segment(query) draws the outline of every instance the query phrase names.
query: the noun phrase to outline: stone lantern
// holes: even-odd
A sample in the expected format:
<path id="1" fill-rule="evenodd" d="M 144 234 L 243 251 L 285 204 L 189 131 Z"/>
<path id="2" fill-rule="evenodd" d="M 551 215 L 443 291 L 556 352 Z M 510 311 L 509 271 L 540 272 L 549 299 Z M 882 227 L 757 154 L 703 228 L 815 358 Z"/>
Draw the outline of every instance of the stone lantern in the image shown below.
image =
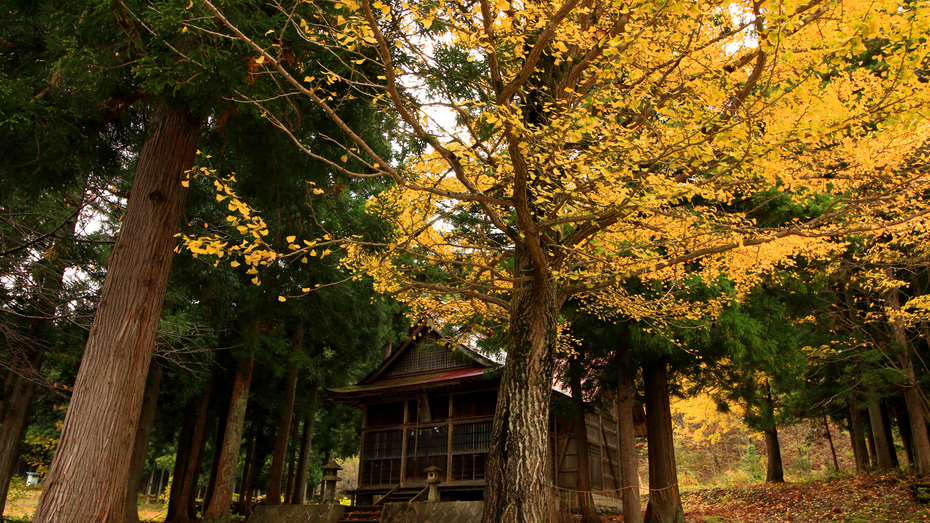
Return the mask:
<path id="1" fill-rule="evenodd" d="M 323 503 L 336 503 L 336 493 L 335 495 L 336 482 L 343 480 L 337 475 L 338 471 L 343 469 L 334 460 L 330 459 L 323 467 L 324 476 L 321 478 L 324 484 L 323 495 Z"/>
<path id="2" fill-rule="evenodd" d="M 439 473 L 442 469 L 435 466 L 431 466 L 425 469 L 427 476 L 426 481 L 425 481 L 429 488 L 428 497 L 428 502 L 438 502 L 440 499 L 438 488 L 438 486 L 441 481 Z"/>

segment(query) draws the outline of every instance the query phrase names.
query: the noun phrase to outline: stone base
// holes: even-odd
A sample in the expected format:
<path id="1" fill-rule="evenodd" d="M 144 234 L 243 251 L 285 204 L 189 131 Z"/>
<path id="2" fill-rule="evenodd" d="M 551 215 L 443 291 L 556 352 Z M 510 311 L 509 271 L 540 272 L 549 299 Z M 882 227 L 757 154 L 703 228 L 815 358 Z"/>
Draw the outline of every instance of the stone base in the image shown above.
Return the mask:
<path id="1" fill-rule="evenodd" d="M 251 523 L 336 523 L 344 517 L 346 507 L 339 505 L 291 505 L 269 506 L 261 505 L 256 507 L 252 515 L 246 522 Z"/>
<path id="2" fill-rule="evenodd" d="M 468 501 L 466 502 L 439 502 L 407 503 L 386 503 L 382 512 L 381 522 L 400 523 L 481 523 L 483 508 L 483 501 Z"/>

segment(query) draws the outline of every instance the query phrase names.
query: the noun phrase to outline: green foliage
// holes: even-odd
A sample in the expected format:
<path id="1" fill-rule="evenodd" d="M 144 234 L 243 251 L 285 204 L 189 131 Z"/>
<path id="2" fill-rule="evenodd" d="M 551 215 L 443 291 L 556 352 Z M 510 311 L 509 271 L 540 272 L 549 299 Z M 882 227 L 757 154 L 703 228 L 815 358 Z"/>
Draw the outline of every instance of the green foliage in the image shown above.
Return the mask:
<path id="1" fill-rule="evenodd" d="M 747 474 L 754 481 L 759 481 L 765 479 L 765 469 L 763 465 L 763 457 L 757 453 L 754 443 L 749 443 L 746 447 L 743 455 L 740 460 L 740 469 Z"/>

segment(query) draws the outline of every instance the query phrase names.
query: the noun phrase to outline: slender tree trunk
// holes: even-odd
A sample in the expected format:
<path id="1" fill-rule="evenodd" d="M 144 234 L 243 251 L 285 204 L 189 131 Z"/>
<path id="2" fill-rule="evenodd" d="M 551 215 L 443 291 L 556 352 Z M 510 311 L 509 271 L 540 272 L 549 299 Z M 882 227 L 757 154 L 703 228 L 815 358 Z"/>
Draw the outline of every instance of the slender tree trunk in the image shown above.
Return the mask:
<path id="1" fill-rule="evenodd" d="M 916 380 L 915 368 L 912 360 L 910 346 L 900 314 L 895 314 L 890 320 L 893 337 L 898 346 L 899 360 L 899 365 L 906 383 L 904 395 L 911 426 L 911 432 L 915 456 L 916 472 L 922 476 L 930 475 L 930 435 L 927 428 L 927 421 L 919 385 Z M 889 308 L 893 313 L 900 312 L 899 288 L 895 287 L 888 290 L 886 301 Z M 889 268 L 885 272 L 889 280 L 894 280 L 894 270 Z"/>
<path id="2" fill-rule="evenodd" d="M 576 357 L 569 359 L 569 376 L 572 400 L 574 411 L 573 427 L 576 445 L 577 467 L 577 480 L 576 485 L 577 495 L 583 523 L 600 523 L 600 517 L 597 512 L 591 492 L 591 482 L 590 463 L 588 449 L 587 427 L 585 417 L 585 406 L 582 388 L 582 369 L 581 360 L 584 354 L 580 351 Z"/>
<path id="3" fill-rule="evenodd" d="M 222 451 L 225 444 L 226 427 L 228 420 L 228 410 L 219 413 L 214 430 L 213 454 L 211 461 L 210 472 L 207 481 L 203 499 L 203 504 L 204 510 L 209 505 L 215 489 L 217 477 L 220 465 Z M 234 381 L 233 386 L 236 386 Z"/>
<path id="4" fill-rule="evenodd" d="M 154 502 L 157 503 L 161 502 L 162 495 L 164 484 L 164 476 L 166 471 L 163 467 L 160 471 L 158 484 L 157 489 L 155 492 L 155 497 Z"/>
<path id="5" fill-rule="evenodd" d="M 154 484 L 154 478 L 156 473 L 156 469 L 154 466 L 151 471 L 148 479 L 146 483 L 144 502 L 146 505 L 150 503 L 152 494 L 152 488 Z M 144 413 L 144 406 L 143 411 Z"/>
<path id="6" fill-rule="evenodd" d="M 251 515 L 251 496 L 254 472 L 257 465 L 257 452 L 258 436 L 262 433 L 263 427 L 261 422 L 253 422 L 251 427 L 246 459 L 244 463 L 244 468 L 242 476 L 242 481 L 240 485 L 239 498 L 243 515 L 248 519 Z"/>
<path id="7" fill-rule="evenodd" d="M 625 328 L 617 346 L 616 357 L 616 370 L 618 378 L 618 391 L 617 400 L 618 444 L 620 484 L 622 489 L 623 515 L 625 523 L 644 523 L 639 490 L 638 466 L 635 445 L 635 421 L 633 415 L 634 402 L 632 385 L 633 381 L 632 370 L 630 363 L 628 343 L 629 339 L 629 330 Z"/>
<path id="8" fill-rule="evenodd" d="M 875 439 L 870 421 L 866 410 L 860 412 L 865 430 L 867 447 L 869 455 L 870 470 L 874 470 L 877 466 L 877 461 Z"/>
<path id="9" fill-rule="evenodd" d="M 193 433 L 198 402 L 196 395 L 187 402 L 182 419 L 181 431 L 178 438 L 176 460 L 171 479 L 171 487 L 166 516 L 166 522 L 175 521 L 184 505 L 180 502 L 186 468 L 192 452 Z"/>
<path id="10" fill-rule="evenodd" d="M 766 482 L 771 483 L 784 483 L 784 477 L 782 457 L 779 440 L 775 415 L 775 405 L 768 382 L 765 383 L 766 395 L 764 401 L 765 419 L 768 426 L 763 432 L 766 446 L 767 460 Z"/>
<path id="11" fill-rule="evenodd" d="M 839 472 L 840 468 L 838 462 L 835 446 L 834 445 L 832 436 L 827 417 L 825 414 L 823 417 L 823 421 L 825 429 L 825 436 L 828 442 L 834 466 L 834 471 Z"/>
<path id="12" fill-rule="evenodd" d="M 191 440 L 190 455 L 183 475 L 183 479 L 180 483 L 181 489 L 177 502 L 177 512 L 174 517 L 169 516 L 165 523 L 187 523 L 196 520 L 196 494 L 198 490 L 198 483 L 199 471 L 205 447 L 207 432 L 207 424 L 209 420 L 209 407 L 215 376 L 211 375 L 207 381 L 201 394 L 197 416 L 197 420 Z"/>
<path id="13" fill-rule="evenodd" d="M 906 407 L 896 404 L 894 409 L 897 424 L 902 441 L 902 445 L 905 452 L 905 457 L 909 465 L 913 465 L 915 461 L 910 421 L 907 412 Z"/>
<path id="14" fill-rule="evenodd" d="M 159 389 L 162 376 L 161 368 L 157 364 L 150 366 L 146 389 L 143 399 L 142 409 L 139 420 L 131 459 L 129 479 L 126 490 L 125 513 L 123 519 L 124 523 L 136 523 L 140 521 L 138 515 L 138 495 L 141 484 L 148 447 L 148 443 L 154 420 Z"/>
<path id="15" fill-rule="evenodd" d="M 35 382 L 28 374 L 31 369 L 38 369 L 43 358 L 43 352 L 34 352 L 30 358 L 22 361 L 22 367 L 17 371 L 11 393 L 6 403 L 6 409 L 3 416 L 3 424 L 0 430 L 0 516 L 2 516 L 8 496 L 10 482 L 14 471 L 27 424 L 35 389 Z"/>
<path id="16" fill-rule="evenodd" d="M 289 504 L 292 498 L 295 479 L 295 474 L 298 457 L 298 449 L 296 448 L 298 444 L 298 438 L 300 434 L 300 426 L 299 421 L 292 422 L 289 450 L 289 461 L 288 463 L 286 485 L 284 499 L 284 504 Z"/>
<path id="17" fill-rule="evenodd" d="M 552 356 L 555 345 L 558 308 L 554 282 L 539 275 L 547 268 L 532 267 L 524 246 L 518 245 L 515 250 L 515 264 L 518 274 L 529 279 L 515 284 L 511 298 L 508 354 L 499 391 L 490 444 L 484 499 L 483 523 L 538 523 L 549 519 L 550 499 L 547 459 L 549 411 L 552 382 Z"/>
<path id="18" fill-rule="evenodd" d="M 650 492 L 645 517 L 645 523 L 685 523 L 678 482 L 675 456 L 666 363 L 662 362 L 643 368 L 645 390 Z"/>
<path id="19" fill-rule="evenodd" d="M 868 409 L 872 430 L 872 434 L 875 442 L 877 462 L 877 468 L 887 470 L 894 467 L 892 456 L 894 452 L 892 445 L 892 441 L 887 438 L 887 432 L 885 427 L 884 418 L 882 417 L 880 404 L 877 401 L 869 405 Z"/>
<path id="20" fill-rule="evenodd" d="M 257 468 L 256 464 L 260 464 L 265 462 L 268 453 L 263 449 L 261 445 L 256 446 L 256 452 L 253 458 L 253 464 L 249 480 L 249 487 L 246 492 L 247 514 L 250 516 L 252 512 L 252 505 L 255 499 L 261 497 L 259 489 L 256 489 L 255 477 L 260 467 Z"/>
<path id="21" fill-rule="evenodd" d="M 230 503 L 232 498 L 247 404 L 255 358 L 250 357 L 238 363 L 235 381 L 231 397 L 221 455 L 214 490 L 209 503 L 205 508 L 202 521 L 212 523 L 216 522 L 225 523 L 230 522 Z"/>
<path id="22" fill-rule="evenodd" d="M 307 475 L 309 464 L 316 409 L 319 390 L 318 388 L 314 388 L 313 396 L 309 413 L 307 415 L 303 427 L 303 434 L 299 454 L 298 465 L 295 475 L 295 485 L 291 503 L 294 504 L 303 504 L 306 502 L 307 482 Z"/>
<path id="23" fill-rule="evenodd" d="M 848 410 L 850 430 L 850 437 L 857 469 L 857 473 L 861 474 L 869 471 L 869 457 L 868 450 L 865 439 L 865 431 L 861 413 L 852 400 L 848 400 Z"/>
<path id="24" fill-rule="evenodd" d="M 244 507 L 243 502 L 245 498 L 244 494 L 248 483 L 248 478 L 251 473 L 251 468 L 253 465 L 254 454 L 257 438 L 256 439 L 257 429 L 257 422 L 253 422 L 249 424 L 248 435 L 246 438 L 246 453 L 243 464 L 242 479 L 238 486 L 238 497 L 240 504 Z"/>
<path id="25" fill-rule="evenodd" d="M 297 352 L 303 344 L 304 326 L 302 322 L 298 322 L 295 327 L 291 345 L 290 357 L 285 378 L 284 390 L 278 423 L 278 431 L 274 448 L 267 486 L 266 505 L 281 505 L 281 480 L 287 453 L 287 449 L 296 394 L 297 376 L 297 370 L 294 358 Z"/>
<path id="26" fill-rule="evenodd" d="M 151 132 L 139 156 L 134 184 L 122 222 L 121 231 L 108 259 L 107 274 L 56 452 L 33 521 L 37 523 L 86 523 L 122 521 L 131 454 L 159 318 L 165 295 L 178 225 L 187 191 L 181 184 L 187 170 L 192 167 L 201 121 L 184 110 L 157 106 L 152 119 Z"/>

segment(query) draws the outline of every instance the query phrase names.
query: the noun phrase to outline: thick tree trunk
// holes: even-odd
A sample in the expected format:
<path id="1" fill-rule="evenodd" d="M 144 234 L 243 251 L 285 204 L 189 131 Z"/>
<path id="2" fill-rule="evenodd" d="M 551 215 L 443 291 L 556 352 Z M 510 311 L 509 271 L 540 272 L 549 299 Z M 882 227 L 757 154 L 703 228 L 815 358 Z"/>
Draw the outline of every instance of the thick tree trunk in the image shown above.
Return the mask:
<path id="1" fill-rule="evenodd" d="M 569 377 L 574 414 L 573 427 L 576 445 L 577 467 L 577 478 L 576 487 L 579 505 L 583 523 L 600 523 L 600 517 L 597 512 L 591 492 L 591 478 L 588 446 L 587 427 L 585 417 L 585 406 L 582 388 L 582 365 L 583 353 L 579 352 L 576 357 L 570 359 L 569 366 Z"/>
<path id="2" fill-rule="evenodd" d="M 767 463 L 766 482 L 771 483 L 784 483 L 784 476 L 782 458 L 777 428 L 776 426 L 771 429 L 763 431 L 766 446 L 767 458 Z"/>
<path id="3" fill-rule="evenodd" d="M 179 221 L 187 192 L 181 182 L 193 163 L 201 122 L 185 110 L 157 106 L 152 119 L 151 132 L 139 156 L 134 184 L 122 222 L 121 232 L 109 256 L 107 274 L 55 455 L 33 521 L 37 523 L 85 523 L 122 521 L 131 454 L 158 323 L 165 295 Z"/>
<path id="4" fill-rule="evenodd" d="M 877 401 L 868 406 L 868 411 L 872 428 L 872 434 L 875 442 L 877 463 L 877 468 L 887 470 L 894 467 L 894 461 L 893 457 L 894 451 L 892 441 L 886 437 L 888 433 L 881 411 L 881 406 Z"/>
<path id="5" fill-rule="evenodd" d="M 853 400 L 848 400 L 848 408 L 850 437 L 857 469 L 857 473 L 861 474 L 869 471 L 869 458 L 868 449 L 866 444 L 865 431 L 861 413 L 855 404 Z"/>
<path id="6" fill-rule="evenodd" d="M 549 519 L 550 499 L 547 456 L 550 398 L 552 383 L 552 356 L 555 345 L 558 308 L 554 282 L 538 275 L 544 268 L 531 269 L 522 246 L 518 246 L 515 260 L 519 275 L 530 280 L 516 284 L 512 294 L 507 358 L 499 391 L 490 444 L 484 500 L 483 523 L 538 523 Z"/>
<path id="7" fill-rule="evenodd" d="M 644 367 L 643 372 L 645 390 L 650 492 L 645 517 L 646 523 L 685 523 L 678 482 L 675 456 L 666 363 L 662 362 Z"/>
<path id="8" fill-rule="evenodd" d="M 3 415 L 2 426 L 0 430 L 0 517 L 3 514 L 8 495 L 10 482 L 14 471 L 27 424 L 35 389 L 35 381 L 27 375 L 30 369 L 38 369 L 43 358 L 43 352 L 35 352 L 29 360 L 23 360 L 13 379 L 13 385 L 6 403 L 6 409 Z"/>
<path id="9" fill-rule="evenodd" d="M 884 431 L 884 437 L 888 444 L 890 453 L 892 468 L 896 468 L 900 465 L 897 454 L 894 442 L 894 438 L 892 430 L 889 408 L 888 404 L 885 402 L 879 402 L 879 409 Z"/>
<path id="10" fill-rule="evenodd" d="M 229 523 L 231 514 L 230 507 L 236 477 L 237 467 L 251 380 L 255 361 L 252 356 L 239 362 L 233 387 L 223 440 L 222 451 L 217 472 L 214 490 L 209 503 L 205 508 L 202 521 L 212 523 Z"/>
<path id="11" fill-rule="evenodd" d="M 290 358 L 287 368 L 280 412 L 278 422 L 278 431 L 274 448 L 267 486 L 266 505 L 281 505 L 281 481 L 287 454 L 287 449 L 296 394 L 297 379 L 298 375 L 294 356 L 303 344 L 304 326 L 302 322 L 297 322 L 291 343 Z"/>
<path id="12" fill-rule="evenodd" d="M 307 475 L 311 451 L 311 447 L 319 388 L 314 389 L 310 411 L 307 415 L 303 425 L 303 434 L 299 454 L 297 469 L 295 473 L 295 485 L 291 500 L 291 504 L 304 504 L 306 501 L 306 495 Z"/>
<path id="13" fill-rule="evenodd" d="M 141 484 L 148 447 L 148 443 L 154 420 L 159 389 L 162 376 L 161 368 L 157 364 L 150 367 L 147 383 L 133 449 L 130 465 L 129 479 L 126 490 L 125 513 L 123 519 L 124 523 L 139 523 L 138 508 L 138 495 Z"/>
<path id="14" fill-rule="evenodd" d="M 916 380 L 915 369 L 911 355 L 911 349 L 900 314 L 894 314 L 890 321 L 894 339 L 898 346 L 900 368 L 906 383 L 904 395 L 911 426 L 911 434 L 915 458 L 916 472 L 922 476 L 930 475 L 930 435 L 927 428 L 927 421 L 919 385 Z M 898 287 L 889 289 L 886 299 L 889 309 L 894 313 L 900 313 L 900 303 Z M 890 280 L 894 278 L 893 268 L 886 269 L 886 275 Z"/>
<path id="15" fill-rule="evenodd" d="M 618 435 L 619 474 L 622 491 L 623 515 L 625 523 L 643 523 L 643 517 L 639 489 L 638 467 L 635 444 L 635 421 L 633 417 L 633 377 L 630 363 L 628 343 L 629 339 L 629 330 L 624 328 L 624 333 L 618 343 L 616 354 L 616 369 L 618 380 L 617 411 Z"/>

